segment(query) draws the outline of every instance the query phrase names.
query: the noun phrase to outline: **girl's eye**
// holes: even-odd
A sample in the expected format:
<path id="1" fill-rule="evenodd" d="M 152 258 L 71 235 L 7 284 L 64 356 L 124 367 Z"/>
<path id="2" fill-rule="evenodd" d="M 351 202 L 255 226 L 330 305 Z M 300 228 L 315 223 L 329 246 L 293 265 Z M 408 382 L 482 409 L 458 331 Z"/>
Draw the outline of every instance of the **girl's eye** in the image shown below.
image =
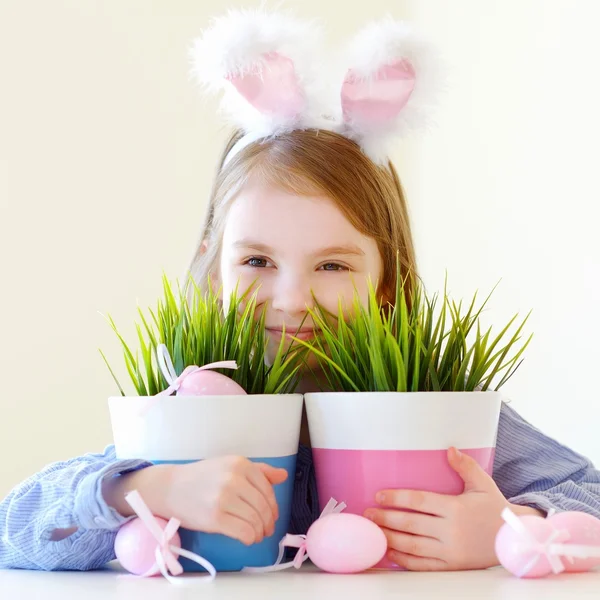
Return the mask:
<path id="1" fill-rule="evenodd" d="M 257 257 L 251 257 L 251 258 L 247 260 L 245 264 L 247 264 L 252 267 L 260 268 L 264 268 L 265 267 L 269 264 L 267 260 L 263 258 Z"/>
<path id="2" fill-rule="evenodd" d="M 349 271 L 348 267 L 335 263 L 326 263 L 320 267 L 321 270 L 328 271 Z"/>

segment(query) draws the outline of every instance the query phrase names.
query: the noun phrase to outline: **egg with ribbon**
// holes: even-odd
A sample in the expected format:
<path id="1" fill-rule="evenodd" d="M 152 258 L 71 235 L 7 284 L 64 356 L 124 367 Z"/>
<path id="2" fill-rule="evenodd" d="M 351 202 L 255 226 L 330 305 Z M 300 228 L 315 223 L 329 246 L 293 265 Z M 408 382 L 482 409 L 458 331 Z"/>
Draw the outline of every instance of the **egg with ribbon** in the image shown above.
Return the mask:
<path id="1" fill-rule="evenodd" d="M 173 583 L 176 576 L 181 575 L 184 571 L 178 557 L 182 556 L 196 563 L 208 572 L 208 578 L 204 581 L 212 581 L 216 575 L 216 569 L 208 560 L 192 551 L 181 548 L 181 538 L 178 532 L 181 523 L 177 518 L 173 517 L 168 521 L 153 514 L 137 489 L 133 490 L 124 496 L 137 517 L 121 526 L 115 537 L 114 546 L 115 555 L 124 569 L 135 575 L 146 577 L 150 577 L 160 573 L 168 580 Z"/>
<path id="2" fill-rule="evenodd" d="M 381 529 L 373 522 L 359 515 L 348 513 L 335 513 L 316 520 L 309 529 L 306 536 L 306 548 L 309 558 L 316 566 L 325 571 L 338 574 L 357 573 L 372 568 L 383 559 L 387 550 L 387 538 Z"/>
<path id="3" fill-rule="evenodd" d="M 157 348 L 158 363 L 165 378 L 170 386 L 158 395 L 168 395 L 174 392 L 176 395 L 189 396 L 214 395 L 246 395 L 246 391 L 231 378 L 211 370 L 219 368 L 226 369 L 237 369 L 237 363 L 233 361 L 225 361 L 215 362 L 201 366 L 187 366 L 181 374 L 177 376 L 167 349 L 164 344 L 160 344 Z"/>
<path id="4" fill-rule="evenodd" d="M 180 377 L 176 395 L 189 396 L 216 395 L 245 395 L 246 391 L 238 384 L 230 378 L 222 374 L 209 370 L 213 368 L 235 368 L 231 365 L 231 361 L 225 361 L 220 363 L 214 363 L 200 367 L 192 367 L 185 370 Z"/>
<path id="5" fill-rule="evenodd" d="M 589 547 L 589 553 L 597 556 L 581 557 L 573 556 L 574 552 L 570 555 L 560 556 L 566 572 L 585 572 L 600 565 L 600 519 L 589 514 L 578 511 L 565 511 L 548 516 L 548 522 L 556 529 L 566 530 L 570 536 L 565 545 L 579 547 L 578 553 L 585 553 L 585 549 Z M 569 551 L 567 546 L 564 551 Z"/>
<path id="6" fill-rule="evenodd" d="M 286 534 L 279 544 L 279 556 L 275 564 L 264 567 L 244 567 L 241 571 L 252 573 L 270 573 L 293 567 L 299 569 L 308 558 L 320 569 L 331 573 L 344 574 L 356 573 L 370 569 L 382 560 L 387 550 L 387 539 L 384 533 L 375 523 L 359 515 L 341 512 L 346 508 L 346 504 L 331 498 L 322 511 L 320 516 L 311 526 L 306 535 Z M 286 563 L 282 562 L 286 547 L 299 548 L 294 559 Z"/>
<path id="7" fill-rule="evenodd" d="M 542 577 L 552 573 L 557 574 L 563 572 L 583 572 L 600 565 L 600 520 L 586 513 L 571 511 L 556 513 L 552 512 L 545 518 L 531 515 L 517 516 L 508 507 L 501 512 L 505 523 L 498 532 L 495 542 L 495 548 L 498 560 L 507 570 L 519 577 Z"/>
<path id="8" fill-rule="evenodd" d="M 177 377 L 169 352 L 164 343 L 157 346 L 157 359 L 159 367 L 165 379 L 169 384 L 167 388 L 145 401 L 139 410 L 139 415 L 144 416 L 158 403 L 161 398 L 172 394 L 186 396 L 247 395 L 246 391 L 232 379 L 222 374 L 209 370 L 218 368 L 231 369 L 238 369 L 236 361 L 223 361 L 211 363 L 200 367 L 193 365 L 187 366 L 181 374 Z"/>
<path id="9" fill-rule="evenodd" d="M 160 573 L 156 561 L 156 555 L 157 541 L 145 523 L 138 517 L 122 525 L 115 538 L 114 547 L 116 557 L 124 569 L 133 574 L 149 576 Z M 155 524 L 164 532 L 168 522 L 160 517 L 154 517 Z M 181 540 L 179 535 L 176 531 L 168 542 L 176 546 L 181 546 Z"/>
<path id="10" fill-rule="evenodd" d="M 514 518 L 508 518 L 508 513 L 504 512 L 503 516 L 507 522 L 500 529 L 495 540 L 495 550 L 498 560 L 502 566 L 517 577 L 528 578 L 534 578 L 546 576 L 552 572 L 553 568 L 557 571 L 563 570 L 558 557 L 554 557 L 554 568 L 552 562 L 553 558 L 543 553 L 547 543 L 556 537 L 555 530 L 547 519 L 540 516 L 530 515 L 518 517 L 511 512 Z"/>

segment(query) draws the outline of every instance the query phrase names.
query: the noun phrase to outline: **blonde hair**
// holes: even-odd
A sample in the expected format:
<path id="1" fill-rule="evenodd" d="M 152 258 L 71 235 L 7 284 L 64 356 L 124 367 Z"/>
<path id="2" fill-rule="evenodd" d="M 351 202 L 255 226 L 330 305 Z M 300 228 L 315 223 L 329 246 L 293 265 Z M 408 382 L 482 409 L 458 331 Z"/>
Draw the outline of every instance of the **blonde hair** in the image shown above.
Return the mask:
<path id="1" fill-rule="evenodd" d="M 326 130 L 297 130 L 248 145 L 223 166 L 224 161 L 232 147 L 242 135 L 238 132 L 231 137 L 221 157 L 210 198 L 207 214 L 199 244 L 188 271 L 199 287 L 204 288 L 219 259 L 224 226 L 228 210 L 237 194 L 252 175 L 258 175 L 266 183 L 277 186 L 289 193 L 300 195 L 323 195 L 332 200 L 347 219 L 359 232 L 376 240 L 383 263 L 383 275 L 378 287 L 382 297 L 391 300 L 395 292 L 398 256 L 402 278 L 406 278 L 405 291 L 409 296 L 412 289 L 411 281 L 417 276 L 416 260 L 407 205 L 397 172 L 390 161 L 387 168 L 379 167 L 363 153 L 357 144 L 346 137 Z"/>

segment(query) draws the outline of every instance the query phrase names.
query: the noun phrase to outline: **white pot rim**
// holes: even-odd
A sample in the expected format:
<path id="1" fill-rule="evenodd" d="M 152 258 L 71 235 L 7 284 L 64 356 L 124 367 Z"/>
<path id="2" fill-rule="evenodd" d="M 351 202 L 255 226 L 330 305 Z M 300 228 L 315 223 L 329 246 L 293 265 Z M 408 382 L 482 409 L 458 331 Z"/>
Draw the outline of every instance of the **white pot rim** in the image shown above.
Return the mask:
<path id="1" fill-rule="evenodd" d="M 492 396 L 502 395 L 502 392 L 493 390 L 487 391 L 476 390 L 470 391 L 449 391 L 445 390 L 441 391 L 418 391 L 411 391 L 401 392 L 393 391 L 362 391 L 358 392 L 354 391 L 311 392 L 303 394 L 305 398 L 313 397 L 334 396 L 360 395 L 379 396 L 383 397 L 392 396 L 441 395 L 446 395 L 455 396 L 459 395 L 472 394 Z"/>
<path id="2" fill-rule="evenodd" d="M 464 448 L 489 448 L 495 445 L 502 396 L 500 392 L 479 392 L 368 392 L 314 393 L 305 395 L 305 402 L 311 439 L 314 447 L 322 449 L 350 450 L 440 450 L 453 445 Z"/>
<path id="3" fill-rule="evenodd" d="M 297 454 L 303 402 L 302 394 L 290 395 L 269 394 L 265 395 L 196 396 L 118 396 L 109 398 L 108 403 L 115 446 L 118 458 L 144 458 L 150 460 L 198 460 L 214 456 L 239 455 L 250 457 L 279 457 Z"/>
<path id="4" fill-rule="evenodd" d="M 295 399 L 304 395 L 297 393 L 292 393 L 288 394 L 254 394 L 218 395 L 199 395 L 195 396 L 191 395 L 179 395 L 163 396 L 169 399 L 169 401 L 179 401 L 183 400 L 187 401 L 192 400 L 224 400 L 229 401 L 242 400 L 246 400 L 250 398 L 257 399 L 276 397 Z M 118 395 L 108 396 L 108 401 L 138 400 L 142 399 L 147 400 L 150 398 L 155 398 L 156 396 L 129 395 L 125 396 Z"/>

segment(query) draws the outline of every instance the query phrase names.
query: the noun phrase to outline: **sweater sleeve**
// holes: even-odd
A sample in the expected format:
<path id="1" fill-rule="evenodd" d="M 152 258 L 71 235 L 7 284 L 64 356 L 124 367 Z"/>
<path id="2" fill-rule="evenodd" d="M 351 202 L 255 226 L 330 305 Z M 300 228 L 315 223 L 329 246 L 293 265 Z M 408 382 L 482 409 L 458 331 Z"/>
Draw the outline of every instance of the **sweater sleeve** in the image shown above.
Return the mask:
<path id="1" fill-rule="evenodd" d="M 101 567 L 114 558 L 114 540 L 119 527 L 129 519 L 122 516 L 105 502 L 102 495 L 102 484 L 105 479 L 151 465 L 143 460 L 117 460 L 113 446 L 108 446 L 103 453 L 92 453 L 65 461 L 53 463 L 15 487 L 0 504 L 0 568 L 15 568 L 45 570 L 87 570 Z M 75 532 L 64 539 L 53 541 L 52 537 L 55 530 L 78 528 Z"/>
<path id="2" fill-rule="evenodd" d="M 582 511 L 600 518 L 600 471 L 596 469 L 590 460 L 541 432 L 523 418 L 507 404 L 503 404 L 500 415 L 493 475 L 498 486 L 508 500 L 514 504 L 531 506 L 547 513 L 552 509 L 556 511 Z"/>

